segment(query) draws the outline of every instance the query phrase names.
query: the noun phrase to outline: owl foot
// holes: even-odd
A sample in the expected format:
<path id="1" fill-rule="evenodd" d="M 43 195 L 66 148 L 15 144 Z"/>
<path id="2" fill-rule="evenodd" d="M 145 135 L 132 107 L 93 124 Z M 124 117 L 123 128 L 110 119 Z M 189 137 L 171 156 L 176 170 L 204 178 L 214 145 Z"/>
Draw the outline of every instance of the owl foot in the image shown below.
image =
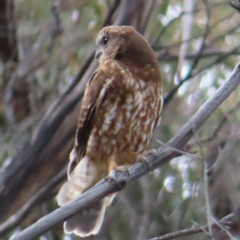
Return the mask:
<path id="1" fill-rule="evenodd" d="M 124 166 L 120 166 L 115 169 L 111 170 L 110 175 L 111 176 L 106 177 L 105 180 L 110 181 L 112 180 L 116 182 L 117 185 L 121 188 L 125 187 L 126 185 L 126 181 L 129 177 L 130 174 L 129 173 L 128 168 Z M 120 172 L 121 174 L 121 175 L 119 174 Z"/>
<path id="2" fill-rule="evenodd" d="M 143 153 L 144 157 L 146 158 L 151 156 L 155 156 L 157 152 L 156 149 L 150 149 L 152 150 L 148 150 Z"/>
<path id="3" fill-rule="evenodd" d="M 145 151 L 143 154 L 139 155 L 139 157 L 137 159 L 138 162 L 144 162 L 146 165 L 147 169 L 149 168 L 148 161 L 147 163 L 147 158 L 150 156 L 155 156 L 156 154 L 156 150 L 154 149 L 150 149 L 152 150 Z"/>

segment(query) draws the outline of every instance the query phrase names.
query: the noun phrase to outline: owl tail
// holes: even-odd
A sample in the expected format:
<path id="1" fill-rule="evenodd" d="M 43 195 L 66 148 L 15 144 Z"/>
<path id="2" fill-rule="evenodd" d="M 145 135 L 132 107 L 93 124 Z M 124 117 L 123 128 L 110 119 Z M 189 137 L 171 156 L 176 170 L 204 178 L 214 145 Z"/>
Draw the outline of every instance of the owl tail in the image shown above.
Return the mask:
<path id="1" fill-rule="evenodd" d="M 106 198 L 93 204 L 87 208 L 80 212 L 76 214 L 65 222 L 64 225 L 64 229 L 66 233 L 73 233 L 81 237 L 85 237 L 90 235 L 93 234 L 97 234 L 101 226 L 103 221 L 106 208 L 109 204 L 109 197 L 106 197 Z"/>
<path id="2" fill-rule="evenodd" d="M 108 169 L 106 164 L 106 170 L 101 163 L 101 168 L 96 161 L 90 161 L 88 157 L 84 157 L 76 167 L 73 172 L 71 176 L 69 176 L 69 181 L 63 184 L 57 196 L 57 202 L 61 207 L 77 197 L 84 192 L 96 184 L 101 179 L 108 174 Z M 83 210 L 77 213 L 67 220 L 64 224 L 64 229 L 66 233 L 73 233 L 81 237 L 84 237 L 93 234 L 97 234 L 101 226 L 103 221 L 106 208 L 113 201 L 113 196 L 108 196 L 102 200 L 94 203 Z"/>
<path id="3" fill-rule="evenodd" d="M 115 195 L 111 195 L 106 197 L 102 200 L 94 203 L 83 210 L 77 213 L 67 220 L 64 224 L 64 229 L 65 233 L 73 233 L 81 237 L 85 237 L 90 235 L 93 234 L 97 234 L 101 226 L 104 219 L 104 215 L 105 213 L 106 207 L 110 205 Z M 57 201 L 60 206 L 65 204 L 71 200 L 66 198 L 65 191 L 69 182 L 66 182 L 62 187 L 57 197 Z"/>

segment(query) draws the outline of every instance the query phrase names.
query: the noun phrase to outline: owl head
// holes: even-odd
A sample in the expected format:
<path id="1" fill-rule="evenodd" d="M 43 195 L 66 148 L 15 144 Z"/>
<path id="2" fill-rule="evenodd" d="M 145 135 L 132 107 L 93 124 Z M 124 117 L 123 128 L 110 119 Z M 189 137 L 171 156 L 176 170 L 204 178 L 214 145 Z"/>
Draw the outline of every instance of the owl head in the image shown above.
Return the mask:
<path id="1" fill-rule="evenodd" d="M 126 61 L 131 62 L 135 64 L 141 65 L 150 64 L 152 63 L 157 64 L 157 60 L 151 48 L 147 42 L 141 34 L 136 31 L 133 27 L 129 26 L 110 26 L 102 29 L 97 36 L 96 41 L 96 57 L 100 63 L 110 58 L 111 59 L 119 61 Z"/>

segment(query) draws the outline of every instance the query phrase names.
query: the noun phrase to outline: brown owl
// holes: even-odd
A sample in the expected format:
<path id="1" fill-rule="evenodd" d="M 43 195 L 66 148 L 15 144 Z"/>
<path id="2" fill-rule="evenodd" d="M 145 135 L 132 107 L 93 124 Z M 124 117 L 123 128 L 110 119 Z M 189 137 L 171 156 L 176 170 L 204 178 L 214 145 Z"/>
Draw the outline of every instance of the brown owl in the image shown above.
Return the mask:
<path id="1" fill-rule="evenodd" d="M 161 78 L 157 60 L 151 48 L 141 34 L 129 26 L 112 26 L 101 29 L 96 39 L 96 43 L 97 47 L 96 56 L 99 62 L 99 67 L 92 75 L 86 87 L 79 118 L 74 147 L 70 155 L 70 161 L 68 171 L 68 181 L 62 187 L 57 197 L 58 204 L 61 206 L 74 199 L 93 186 L 104 177 L 108 176 L 111 170 L 117 170 L 118 166 L 126 166 L 134 164 L 142 153 L 146 150 L 154 128 L 159 124 L 162 105 L 161 86 Z M 64 227 L 66 233 L 73 233 L 82 237 L 98 233 L 102 223 L 106 207 L 111 203 L 113 197 L 109 196 L 73 216 L 65 222 Z"/>

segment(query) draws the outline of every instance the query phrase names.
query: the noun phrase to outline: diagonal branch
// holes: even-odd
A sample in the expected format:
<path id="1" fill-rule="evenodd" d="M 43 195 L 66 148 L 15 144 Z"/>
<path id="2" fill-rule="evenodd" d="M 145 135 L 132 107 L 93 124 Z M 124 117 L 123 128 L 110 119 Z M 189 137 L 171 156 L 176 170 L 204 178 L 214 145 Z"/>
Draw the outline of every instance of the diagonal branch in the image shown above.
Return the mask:
<path id="1" fill-rule="evenodd" d="M 203 143 L 210 142 L 214 140 L 218 137 L 219 132 L 221 131 L 224 126 L 228 121 L 229 116 L 233 113 L 237 111 L 236 110 L 240 108 L 240 102 L 238 102 L 235 107 L 229 110 L 222 118 L 219 122 L 217 126 L 215 128 L 211 136 L 207 138 L 200 140 L 201 145 Z"/>
<path id="2" fill-rule="evenodd" d="M 57 209 L 39 220 L 35 223 L 12 238 L 15 240 L 29 240 L 34 239 L 49 230 L 56 224 L 65 220 L 77 212 L 82 210 L 96 201 L 100 200 L 104 197 L 110 194 L 121 190 L 122 186 L 131 181 L 135 180 L 161 166 L 165 164 L 175 157 L 181 155 L 172 148 L 183 150 L 184 147 L 194 134 L 206 121 L 230 94 L 237 88 L 240 83 L 240 62 L 234 70 L 232 74 L 229 78 L 208 101 L 206 101 L 198 111 L 194 115 L 168 143 L 157 150 L 156 155 L 152 155 L 147 157 L 148 168 L 146 168 L 146 164 L 142 162 L 138 162 L 129 168 L 129 175 L 126 179 L 124 172 L 116 172 L 115 181 L 110 181 L 102 180 L 95 186 L 79 196 L 78 198 L 66 205 Z"/>
<path id="3" fill-rule="evenodd" d="M 162 236 L 149 239 L 150 240 L 168 240 L 177 238 L 194 234 L 201 233 L 205 231 L 208 231 L 208 225 L 204 225 L 204 226 L 195 227 L 178 231 L 167 234 Z M 230 214 L 220 220 L 219 223 L 219 224 L 224 225 L 229 225 L 229 221 L 231 221 L 233 217 L 233 214 Z M 221 228 L 216 224 L 215 223 L 210 226 L 213 228 Z"/>

